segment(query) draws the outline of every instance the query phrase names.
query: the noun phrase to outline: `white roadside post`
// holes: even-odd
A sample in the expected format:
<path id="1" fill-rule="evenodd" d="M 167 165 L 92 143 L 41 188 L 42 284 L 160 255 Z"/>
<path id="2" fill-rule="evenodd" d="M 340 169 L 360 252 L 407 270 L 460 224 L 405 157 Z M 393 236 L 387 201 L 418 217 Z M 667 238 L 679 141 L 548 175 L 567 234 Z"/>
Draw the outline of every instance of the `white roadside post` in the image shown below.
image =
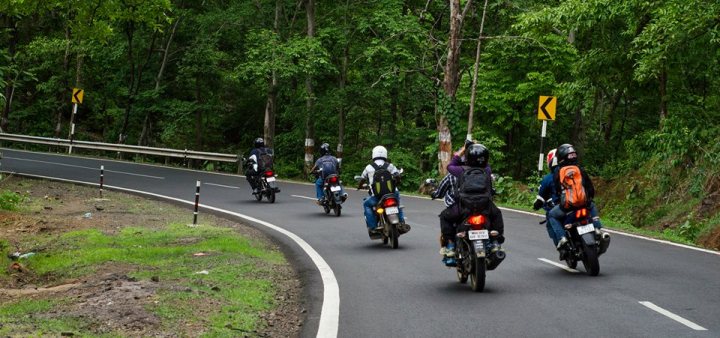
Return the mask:
<path id="1" fill-rule="evenodd" d="M 195 200 L 193 218 L 193 224 L 191 225 L 196 226 L 197 224 L 197 220 L 199 204 L 200 191 L 200 187 L 201 183 L 198 179 L 198 181 L 196 181 L 196 187 Z"/>
<path id="2" fill-rule="evenodd" d="M 68 154 L 72 154 L 74 136 L 75 132 L 75 117 L 78 108 L 78 104 L 82 103 L 84 95 L 84 91 L 79 88 L 73 88 L 72 96 L 71 100 L 73 104 L 73 109 L 70 120 L 70 125 L 71 123 L 69 136 L 68 138 L 70 142 L 68 149 Z"/>
<path id="3" fill-rule="evenodd" d="M 553 96 L 539 96 L 538 119 L 543 121 L 542 125 L 540 143 L 540 149 L 538 163 L 538 170 L 540 175 L 542 175 L 543 168 L 544 152 L 544 140 L 546 136 L 547 126 L 547 120 L 555 120 L 556 112 L 557 98 Z"/>

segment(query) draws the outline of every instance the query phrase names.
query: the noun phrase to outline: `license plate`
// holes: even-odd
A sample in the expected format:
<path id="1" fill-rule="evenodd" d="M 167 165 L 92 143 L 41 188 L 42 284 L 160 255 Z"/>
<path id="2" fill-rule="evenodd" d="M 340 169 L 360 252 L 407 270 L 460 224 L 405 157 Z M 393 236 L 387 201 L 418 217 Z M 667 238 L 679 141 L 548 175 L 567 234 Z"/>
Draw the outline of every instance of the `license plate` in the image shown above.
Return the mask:
<path id="1" fill-rule="evenodd" d="M 266 180 L 266 182 L 273 182 L 277 180 L 273 177 L 267 177 Z"/>
<path id="2" fill-rule="evenodd" d="M 593 224 L 590 224 L 586 225 L 578 226 L 577 229 L 579 235 L 583 235 L 583 234 L 592 232 L 594 231 L 594 227 Z"/>
<path id="3" fill-rule="evenodd" d="M 341 190 L 341 187 L 339 186 L 334 186 L 330 187 L 330 190 L 333 192 L 337 192 Z"/>
<path id="4" fill-rule="evenodd" d="M 399 209 L 396 207 L 387 207 L 385 210 L 386 214 L 390 215 L 394 214 L 398 214 L 399 213 Z"/>
<path id="5" fill-rule="evenodd" d="M 489 239 L 489 235 L 487 230 L 470 230 L 469 233 L 469 239 L 472 240 L 476 240 Z"/>

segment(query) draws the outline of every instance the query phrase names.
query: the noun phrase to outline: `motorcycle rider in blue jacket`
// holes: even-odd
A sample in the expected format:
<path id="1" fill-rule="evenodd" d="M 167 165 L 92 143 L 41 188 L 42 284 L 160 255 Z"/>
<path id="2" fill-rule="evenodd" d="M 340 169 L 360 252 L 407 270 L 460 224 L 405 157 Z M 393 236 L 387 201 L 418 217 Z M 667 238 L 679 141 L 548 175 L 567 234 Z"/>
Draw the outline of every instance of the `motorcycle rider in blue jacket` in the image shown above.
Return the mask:
<path id="1" fill-rule="evenodd" d="M 311 172 L 317 172 L 317 178 L 315 182 L 317 203 L 318 205 L 322 205 L 324 198 L 324 194 L 323 187 L 325 178 L 332 174 L 339 175 L 340 164 L 336 157 L 332 156 L 329 144 L 324 142 L 320 147 L 320 156 L 311 170 Z M 347 197 L 347 195 L 344 191 L 344 189 L 341 184 L 341 189 L 340 194 L 344 201 Z M 322 168 L 322 172 L 318 170 Z"/>
<path id="2" fill-rule="evenodd" d="M 554 245 L 557 246 L 559 241 L 564 235 L 564 231 L 561 226 L 559 229 L 554 229 L 551 222 L 548 221 L 549 217 L 547 214 L 558 202 L 559 198 L 554 187 L 553 173 L 555 168 L 557 167 L 556 149 L 552 149 L 547 156 L 547 161 L 549 172 L 542 179 L 539 186 L 537 198 L 533 206 L 534 211 L 543 208 L 546 212 L 546 226 L 549 236 L 553 241 Z"/>

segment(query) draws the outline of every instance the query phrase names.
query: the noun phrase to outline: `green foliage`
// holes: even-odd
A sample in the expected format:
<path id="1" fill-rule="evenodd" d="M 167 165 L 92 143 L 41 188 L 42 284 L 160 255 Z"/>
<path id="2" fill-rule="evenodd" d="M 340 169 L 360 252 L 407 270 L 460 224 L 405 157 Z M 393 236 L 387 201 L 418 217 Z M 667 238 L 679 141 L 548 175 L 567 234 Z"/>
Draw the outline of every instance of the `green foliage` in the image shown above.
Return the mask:
<path id="1" fill-rule="evenodd" d="M 0 210 L 8 210 L 10 211 L 17 210 L 20 205 L 24 199 L 20 194 L 10 191 L 5 190 L 0 192 Z"/>

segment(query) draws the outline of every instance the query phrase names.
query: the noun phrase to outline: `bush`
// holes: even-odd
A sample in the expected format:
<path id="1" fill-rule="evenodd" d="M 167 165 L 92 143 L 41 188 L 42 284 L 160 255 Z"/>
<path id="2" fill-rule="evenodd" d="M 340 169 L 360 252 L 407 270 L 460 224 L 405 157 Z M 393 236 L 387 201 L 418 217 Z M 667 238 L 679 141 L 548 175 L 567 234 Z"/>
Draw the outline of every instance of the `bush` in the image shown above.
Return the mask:
<path id="1" fill-rule="evenodd" d="M 8 210 L 12 211 L 17 209 L 19 205 L 23 200 L 22 196 L 16 193 L 7 190 L 0 193 L 0 210 Z"/>

